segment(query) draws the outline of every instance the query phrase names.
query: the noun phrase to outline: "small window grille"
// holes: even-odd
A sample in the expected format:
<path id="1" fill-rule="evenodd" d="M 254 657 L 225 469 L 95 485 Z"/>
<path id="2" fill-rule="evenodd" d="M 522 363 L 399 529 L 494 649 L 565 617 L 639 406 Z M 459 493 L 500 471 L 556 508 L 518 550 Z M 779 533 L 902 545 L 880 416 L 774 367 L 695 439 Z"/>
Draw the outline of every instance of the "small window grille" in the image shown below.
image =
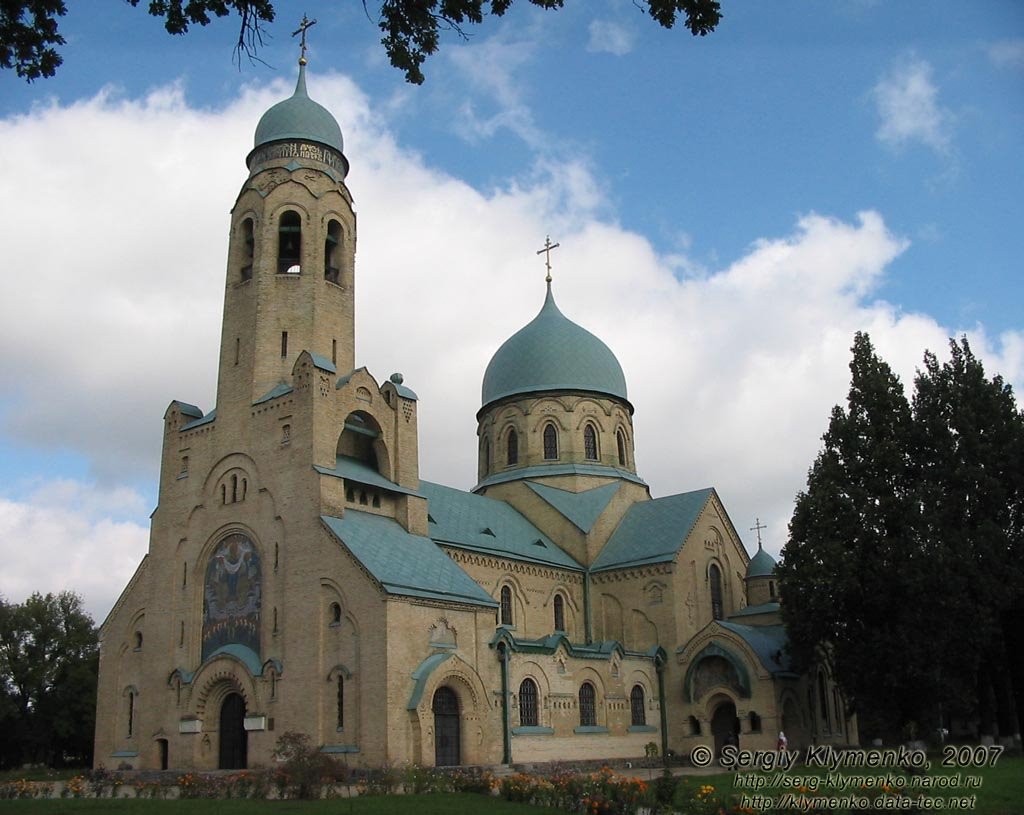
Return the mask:
<path id="1" fill-rule="evenodd" d="M 586 682 L 580 687 L 579 694 L 579 704 L 580 726 L 596 726 L 596 695 L 594 687 L 591 683 Z"/>
<path id="2" fill-rule="evenodd" d="M 596 433 L 593 426 L 588 424 L 584 430 L 584 445 L 585 459 L 593 461 L 598 460 L 598 450 Z"/>
<path id="3" fill-rule="evenodd" d="M 538 691 L 536 683 L 530 678 L 525 678 L 520 686 L 518 700 L 519 704 L 520 726 L 527 727 L 534 727 L 538 725 Z"/>
<path id="4" fill-rule="evenodd" d="M 500 595 L 500 623 L 503 625 L 512 625 L 512 593 L 509 586 L 503 586 Z"/>
<path id="5" fill-rule="evenodd" d="M 641 726 L 646 725 L 645 694 L 642 686 L 638 684 L 634 686 L 630 694 L 631 725 L 635 726 Z"/>
<path id="6" fill-rule="evenodd" d="M 544 429 L 543 434 L 543 452 L 545 460 L 554 460 L 558 458 L 558 441 L 557 432 L 553 424 L 547 424 Z"/>

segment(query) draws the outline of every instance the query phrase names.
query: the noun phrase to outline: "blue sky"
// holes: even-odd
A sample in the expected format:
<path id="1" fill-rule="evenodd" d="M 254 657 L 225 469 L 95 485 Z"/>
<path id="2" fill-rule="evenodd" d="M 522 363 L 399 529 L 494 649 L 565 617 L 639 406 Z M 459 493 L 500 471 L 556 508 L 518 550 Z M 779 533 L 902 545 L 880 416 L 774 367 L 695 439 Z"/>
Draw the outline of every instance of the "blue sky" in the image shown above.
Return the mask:
<path id="1" fill-rule="evenodd" d="M 64 24 L 65 61 L 56 78 L 27 85 L 10 72 L 0 75 L 0 146 L 10 158 L 0 216 L 13 241 L 0 292 L 0 549 L 7 563 L 0 592 L 17 601 L 32 589 L 81 589 L 92 612 L 102 618 L 144 551 L 155 489 L 163 408 L 174 397 L 212 408 L 229 211 L 259 113 L 294 87 L 296 44 L 289 35 L 303 11 L 320 21 L 310 34 L 310 94 L 334 112 L 344 131 L 361 232 L 357 268 L 357 360 L 381 379 L 400 369 L 421 397 L 421 473 L 461 488 L 472 486 L 480 376 L 491 354 L 541 304 L 543 268 L 534 254 L 548 232 L 563 246 L 554 254 L 556 293 L 562 311 L 606 340 L 622 361 L 636 411 L 637 464 L 655 496 L 715 485 L 749 546 L 755 516 L 767 520 L 766 547 L 777 554 L 793 504 L 834 404 L 845 396 L 852 332 L 865 329 L 908 384 L 926 346 L 941 353 L 947 337 L 966 331 L 991 372 L 1024 384 L 1021 265 L 1024 254 L 1024 6 L 1015 2 L 724 2 L 720 30 L 705 38 L 660 29 L 628 0 L 596 0 L 548 13 L 520 3 L 503 19 L 472 29 L 468 43 L 451 34 L 425 66 L 426 85 L 411 87 L 386 63 L 376 27 L 353 2 L 281 3 L 260 63 L 232 64 L 233 18 L 173 39 L 145 11 L 112 2 L 98 17 L 73 4 Z"/>

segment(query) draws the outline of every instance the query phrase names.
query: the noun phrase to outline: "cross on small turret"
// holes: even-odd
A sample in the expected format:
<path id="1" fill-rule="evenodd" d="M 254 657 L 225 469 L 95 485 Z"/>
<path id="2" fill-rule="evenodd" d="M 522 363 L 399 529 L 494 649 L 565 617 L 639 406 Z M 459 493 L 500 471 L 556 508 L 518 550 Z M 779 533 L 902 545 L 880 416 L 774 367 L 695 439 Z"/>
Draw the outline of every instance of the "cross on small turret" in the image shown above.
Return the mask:
<path id="1" fill-rule="evenodd" d="M 559 243 L 552 244 L 550 240 L 550 236 L 546 236 L 545 247 L 535 253 L 539 255 L 543 253 L 546 254 L 546 282 L 550 284 L 552 280 L 551 273 L 550 252 L 554 249 L 560 247 Z"/>
<path id="2" fill-rule="evenodd" d="M 307 49 L 306 38 L 306 31 L 318 22 L 315 20 L 310 21 L 304 13 L 302 20 L 298 29 L 292 33 L 293 37 L 301 34 L 300 47 L 300 64 L 306 65 L 306 53 Z"/>
<path id="3" fill-rule="evenodd" d="M 762 547 L 761 534 L 761 530 L 768 527 L 760 522 L 759 518 L 755 518 L 755 526 L 750 528 L 750 531 L 755 531 L 756 529 L 757 534 L 758 546 L 760 550 Z"/>

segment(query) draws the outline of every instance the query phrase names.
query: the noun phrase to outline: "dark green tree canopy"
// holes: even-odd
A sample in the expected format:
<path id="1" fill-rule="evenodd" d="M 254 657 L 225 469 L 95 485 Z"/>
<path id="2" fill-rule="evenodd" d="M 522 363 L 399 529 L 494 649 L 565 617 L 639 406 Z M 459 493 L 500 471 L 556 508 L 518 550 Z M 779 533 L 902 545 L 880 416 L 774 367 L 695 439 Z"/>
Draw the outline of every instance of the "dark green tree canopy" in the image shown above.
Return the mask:
<path id="1" fill-rule="evenodd" d="M 983 727 L 1014 733 L 1005 666 L 1010 649 L 1004 645 L 1001 622 L 1009 608 L 1024 607 L 1024 422 L 1009 387 L 998 377 L 989 380 L 966 340 L 950 342 L 951 360 L 941 365 L 929 351 L 915 380 L 913 403 L 908 404 L 899 380 L 875 352 L 866 334 L 855 336 L 847 407 L 834 407 L 821 450 L 808 475 L 807 489 L 797 495 L 788 541 L 778 568 L 791 647 L 796 664 L 806 666 L 824 651 L 832 662 L 836 677 L 861 716 L 862 734 L 890 737 L 938 729 L 941 715 L 955 714 L 980 719 Z M 991 715 L 982 710 L 985 698 L 996 699 Z"/>
<path id="2" fill-rule="evenodd" d="M 421 67 L 426 58 L 438 49 L 441 32 L 449 30 L 465 36 L 464 25 L 482 23 L 486 15 L 501 16 L 512 6 L 512 0 L 380 0 L 377 24 L 383 36 L 381 41 L 393 66 L 403 71 L 409 83 L 421 84 L 425 79 Z M 58 31 L 58 18 L 66 14 L 65 0 L 0 0 L 0 68 L 12 68 L 28 81 L 53 75 L 63 60 L 56 48 L 66 42 Z M 265 26 L 275 20 L 275 8 L 272 0 L 148 0 L 148 14 L 165 19 L 165 29 L 172 34 L 186 34 L 191 25 L 207 26 L 214 18 L 237 14 L 239 29 L 236 51 L 254 58 L 262 42 Z M 703 36 L 714 30 L 722 17 L 718 0 L 637 0 L 637 4 L 664 28 L 672 28 L 680 17 L 692 34 Z M 528 0 L 531 4 L 548 9 L 561 9 L 565 0 Z M 361 0 L 369 18 L 372 3 Z M 126 0 L 133 6 L 138 6 L 141 0 Z"/>
<path id="3" fill-rule="evenodd" d="M 80 764 L 90 763 L 92 753 L 98 664 L 97 632 L 78 595 L 67 591 L 56 594 L 34 594 L 21 604 L 7 603 L 0 597 L 0 733 L 0 766 L 15 766 L 28 762 L 41 762 L 53 766 L 65 760 Z"/>

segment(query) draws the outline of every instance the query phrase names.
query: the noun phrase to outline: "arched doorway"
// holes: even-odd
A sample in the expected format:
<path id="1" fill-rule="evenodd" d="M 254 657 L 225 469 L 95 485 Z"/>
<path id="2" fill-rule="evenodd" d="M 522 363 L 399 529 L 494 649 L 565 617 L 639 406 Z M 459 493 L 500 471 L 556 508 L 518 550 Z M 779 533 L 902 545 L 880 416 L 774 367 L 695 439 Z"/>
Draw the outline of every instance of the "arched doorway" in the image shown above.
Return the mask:
<path id="1" fill-rule="evenodd" d="M 461 764 L 460 723 L 460 711 L 458 697 L 450 687 L 442 686 L 434 693 L 432 708 L 434 716 L 435 766 L 447 766 Z"/>
<path id="2" fill-rule="evenodd" d="M 711 725 L 716 755 L 720 755 L 723 747 L 727 744 L 738 745 L 739 727 L 735 705 L 730 701 L 723 701 L 716 708 L 712 716 Z"/>
<path id="3" fill-rule="evenodd" d="M 244 727 L 245 712 L 245 701 L 239 693 L 230 693 L 224 699 L 221 706 L 219 730 L 219 769 L 243 769 L 247 767 L 247 734 Z"/>

